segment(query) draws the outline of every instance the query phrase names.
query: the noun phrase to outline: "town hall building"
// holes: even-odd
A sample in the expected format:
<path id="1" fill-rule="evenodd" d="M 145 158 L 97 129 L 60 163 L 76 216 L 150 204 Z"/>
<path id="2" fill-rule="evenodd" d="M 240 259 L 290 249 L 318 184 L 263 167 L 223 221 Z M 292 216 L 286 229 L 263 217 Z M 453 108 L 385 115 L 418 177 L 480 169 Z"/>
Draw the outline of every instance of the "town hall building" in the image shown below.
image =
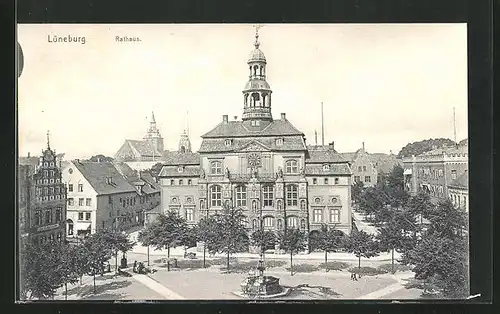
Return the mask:
<path id="1" fill-rule="evenodd" d="M 162 188 L 162 205 L 164 211 L 175 210 L 191 224 L 195 224 L 200 218 L 221 211 L 227 203 L 243 209 L 247 227 L 249 231 L 259 228 L 262 220 L 265 230 L 279 230 L 285 228 L 298 228 L 308 233 L 320 229 L 322 224 L 327 224 L 347 234 L 351 233 L 351 181 L 352 174 L 349 162 L 334 149 L 334 144 L 314 146 L 308 146 L 304 134 L 289 121 L 283 112 L 277 120 L 272 116 L 272 90 L 266 79 L 267 71 L 267 62 L 256 34 L 254 46 L 247 63 L 249 78 L 242 93 L 243 114 L 241 120 L 231 120 L 224 114 L 220 123 L 202 136 L 202 143 L 197 153 L 184 149 L 169 154 L 159 175 L 159 181 Z"/>

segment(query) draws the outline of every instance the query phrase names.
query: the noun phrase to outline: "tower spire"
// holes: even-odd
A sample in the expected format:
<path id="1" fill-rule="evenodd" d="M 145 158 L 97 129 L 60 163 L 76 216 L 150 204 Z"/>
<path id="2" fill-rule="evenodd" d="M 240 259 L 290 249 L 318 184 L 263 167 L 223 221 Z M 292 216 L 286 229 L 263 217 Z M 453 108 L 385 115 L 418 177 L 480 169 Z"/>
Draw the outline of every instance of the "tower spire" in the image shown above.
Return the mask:
<path id="1" fill-rule="evenodd" d="M 50 137 L 50 132 L 51 131 L 47 130 L 47 147 L 49 151 L 50 149 L 50 140 L 49 135 Z"/>
<path id="2" fill-rule="evenodd" d="M 150 122 L 155 123 L 157 122 L 155 122 L 154 111 L 152 111 L 152 112 L 152 121 Z"/>
<path id="3" fill-rule="evenodd" d="M 315 137 L 315 145 L 317 145 L 318 144 L 317 139 L 317 130 L 314 131 Z"/>
<path id="4" fill-rule="evenodd" d="M 258 32 L 261 27 L 263 27 L 263 26 L 259 24 L 255 24 L 257 25 L 254 25 L 255 29 L 255 40 L 254 45 L 256 49 L 258 49 L 260 45 L 259 39 L 258 41 L 259 36 Z"/>

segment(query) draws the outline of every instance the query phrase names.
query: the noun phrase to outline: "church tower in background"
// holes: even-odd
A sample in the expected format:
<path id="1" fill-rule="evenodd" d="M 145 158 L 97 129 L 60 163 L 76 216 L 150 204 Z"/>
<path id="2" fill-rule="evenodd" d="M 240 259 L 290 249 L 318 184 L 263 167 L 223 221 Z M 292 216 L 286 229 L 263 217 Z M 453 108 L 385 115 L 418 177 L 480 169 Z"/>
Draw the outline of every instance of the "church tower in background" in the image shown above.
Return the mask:
<path id="1" fill-rule="evenodd" d="M 164 142 L 159 130 L 156 125 L 155 117 L 154 116 L 154 112 L 152 112 L 152 119 L 151 119 L 149 128 L 144 138 L 145 141 L 149 142 L 150 145 L 160 152 L 160 153 L 164 151 Z"/>

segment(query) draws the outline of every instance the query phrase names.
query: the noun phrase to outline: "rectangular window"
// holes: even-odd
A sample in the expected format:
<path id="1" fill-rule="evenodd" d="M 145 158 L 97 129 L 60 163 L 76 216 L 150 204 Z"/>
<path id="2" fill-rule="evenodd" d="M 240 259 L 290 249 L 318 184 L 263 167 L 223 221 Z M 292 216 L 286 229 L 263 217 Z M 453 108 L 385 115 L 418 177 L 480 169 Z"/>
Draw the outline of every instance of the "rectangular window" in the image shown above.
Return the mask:
<path id="1" fill-rule="evenodd" d="M 192 180 L 190 179 L 188 179 L 187 183 L 188 181 L 188 185 L 192 185 Z"/>
<path id="2" fill-rule="evenodd" d="M 57 208 L 56 211 L 56 221 L 57 223 L 61 221 L 62 219 L 62 212 L 61 208 Z"/>
<path id="3" fill-rule="evenodd" d="M 298 189 L 296 185 L 288 185 L 286 188 L 286 194 L 287 202 L 287 206 L 297 206 L 298 204 Z"/>
<path id="4" fill-rule="evenodd" d="M 68 190 L 69 192 L 73 192 L 73 184 L 68 184 Z"/>
<path id="5" fill-rule="evenodd" d="M 192 208 L 188 208 L 187 210 L 186 208 L 186 220 L 189 221 L 194 221 L 194 212 Z"/>
<path id="6" fill-rule="evenodd" d="M 314 210 L 314 214 L 313 218 L 315 223 L 321 223 L 323 219 L 322 218 L 322 209 L 316 209 Z"/>
<path id="7" fill-rule="evenodd" d="M 287 220 L 287 226 L 291 228 L 297 228 L 298 226 L 298 221 L 297 217 L 288 217 Z"/>
<path id="8" fill-rule="evenodd" d="M 91 198 L 86 198 L 86 206 L 91 206 Z"/>
<path id="9" fill-rule="evenodd" d="M 183 181 L 181 178 L 179 181 L 179 185 L 183 185 Z"/>
<path id="10" fill-rule="evenodd" d="M 79 198 L 79 206 L 84 206 L 84 198 Z"/>
<path id="11" fill-rule="evenodd" d="M 35 217 L 34 221 L 36 227 L 37 226 L 41 225 L 41 213 L 40 211 L 36 211 L 35 213 Z"/>
<path id="12" fill-rule="evenodd" d="M 112 196 L 108 196 L 108 204 L 113 204 Z"/>
<path id="13" fill-rule="evenodd" d="M 362 166 L 358 166 L 358 172 L 361 172 L 362 170 Z"/>
<path id="14" fill-rule="evenodd" d="M 83 184 L 79 183 L 78 186 L 78 192 L 83 192 Z"/>
<path id="15" fill-rule="evenodd" d="M 454 181 L 457 177 L 457 171 L 456 170 L 452 170 L 451 173 L 451 177 Z"/>
<path id="16" fill-rule="evenodd" d="M 363 171 L 366 172 L 366 166 L 363 166 Z"/>
<path id="17" fill-rule="evenodd" d="M 74 204 L 74 199 L 72 198 L 68 198 L 68 206 L 73 206 Z"/>
<path id="18" fill-rule="evenodd" d="M 211 174 L 222 174 L 222 162 L 220 161 L 213 161 L 211 164 Z"/>
<path id="19" fill-rule="evenodd" d="M 331 209 L 330 212 L 330 222 L 334 223 L 339 222 L 340 222 L 340 210 L 338 209 Z"/>
<path id="20" fill-rule="evenodd" d="M 81 212 L 79 213 L 78 214 L 78 220 L 83 221 L 84 219 L 84 214 L 85 213 Z"/>
<path id="21" fill-rule="evenodd" d="M 324 184 L 327 185 L 328 185 L 328 178 L 324 178 Z"/>
<path id="22" fill-rule="evenodd" d="M 247 198 L 246 187 L 244 186 L 238 186 L 236 189 L 236 206 L 247 206 Z"/>
<path id="23" fill-rule="evenodd" d="M 317 183 L 317 179 L 315 178 L 314 177 L 312 183 L 313 181 L 313 185 L 316 185 Z"/>
<path id="24" fill-rule="evenodd" d="M 170 185 L 175 185 L 175 181 L 174 180 L 170 180 Z"/>
<path id="25" fill-rule="evenodd" d="M 335 178 L 334 181 L 335 184 L 339 184 L 339 178 Z"/>
<path id="26" fill-rule="evenodd" d="M 354 181 L 356 182 L 360 182 L 360 176 L 354 176 Z"/>
<path id="27" fill-rule="evenodd" d="M 274 190 L 275 189 L 271 186 L 264 186 L 263 191 L 263 205 L 266 206 L 273 206 Z"/>
<path id="28" fill-rule="evenodd" d="M 365 182 L 371 182 L 371 177 L 369 176 L 365 176 Z"/>
<path id="29" fill-rule="evenodd" d="M 85 220 L 90 221 L 91 219 L 91 213 L 87 212 L 86 214 L 85 212 Z"/>

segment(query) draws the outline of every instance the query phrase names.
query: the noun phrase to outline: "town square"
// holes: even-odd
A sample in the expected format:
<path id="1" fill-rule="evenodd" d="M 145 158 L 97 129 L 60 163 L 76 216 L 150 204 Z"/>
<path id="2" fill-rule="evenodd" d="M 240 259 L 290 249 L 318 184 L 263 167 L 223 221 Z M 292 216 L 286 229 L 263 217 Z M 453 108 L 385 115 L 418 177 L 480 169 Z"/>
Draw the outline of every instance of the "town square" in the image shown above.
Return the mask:
<path id="1" fill-rule="evenodd" d="M 455 91 L 466 88 L 467 68 L 456 66 L 466 60 L 466 28 L 449 25 L 211 25 L 202 30 L 197 25 L 181 25 L 109 27 L 102 25 L 67 25 L 59 26 L 22 25 L 19 32 L 25 66 L 19 76 L 19 161 L 17 170 L 20 298 L 24 300 L 385 300 L 461 299 L 469 296 L 469 223 L 467 97 Z M 56 38 L 58 32 L 84 39 L 84 46 L 62 41 L 47 45 L 44 38 Z M 46 66 L 57 68 L 44 80 L 40 79 Z M 442 50 L 437 56 L 429 53 L 437 46 Z M 72 58 L 81 58 L 82 64 L 71 64 Z M 50 88 L 57 83 L 60 94 Z M 448 50 L 457 52 L 449 59 Z"/>

